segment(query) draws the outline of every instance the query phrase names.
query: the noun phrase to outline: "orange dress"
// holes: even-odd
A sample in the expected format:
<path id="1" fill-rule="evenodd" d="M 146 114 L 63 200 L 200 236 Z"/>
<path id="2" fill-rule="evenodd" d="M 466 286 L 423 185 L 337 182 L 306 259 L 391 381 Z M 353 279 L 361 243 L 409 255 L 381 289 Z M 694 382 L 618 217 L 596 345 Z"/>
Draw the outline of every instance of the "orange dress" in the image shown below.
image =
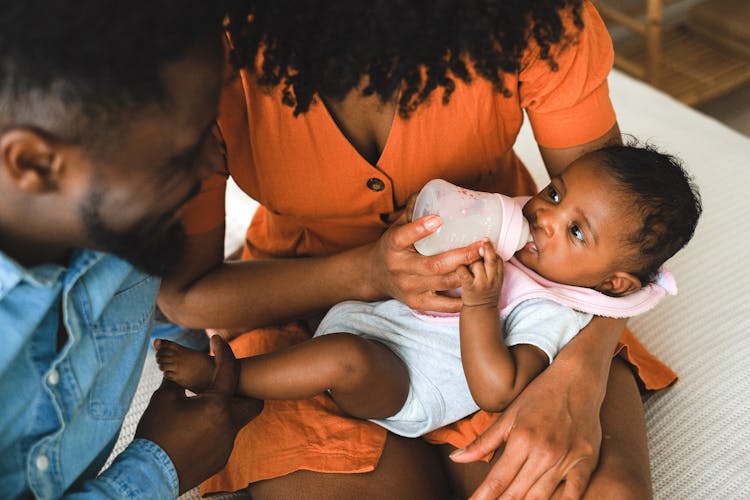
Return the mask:
<path id="1" fill-rule="evenodd" d="M 260 89 L 246 71 L 224 92 L 218 125 L 225 145 L 228 171 L 240 188 L 260 203 L 247 232 L 244 258 L 326 255 L 376 240 L 400 213 L 409 195 L 419 190 L 429 179 L 442 178 L 467 187 L 511 195 L 532 194 L 537 190 L 532 179 L 512 150 L 526 109 L 538 144 L 551 148 L 563 148 L 588 142 L 606 133 L 616 121 L 605 81 L 614 60 L 609 35 L 593 6 L 585 2 L 582 14 L 585 27 L 577 42 L 555 56 L 560 70 L 551 72 L 546 62 L 535 58 L 535 47 L 529 47 L 520 73 L 506 76 L 506 88 L 515 89 L 510 99 L 494 92 L 487 81 L 476 78 L 470 85 L 458 81 L 449 103 L 443 106 L 439 89 L 407 119 L 395 115 L 388 140 L 376 165 L 368 162 L 349 144 L 320 100 L 308 112 L 295 118 L 290 107 L 282 105 L 280 92 Z M 238 490 L 252 482 L 281 476 L 301 469 L 324 472 L 365 472 L 375 469 L 384 445 L 387 431 L 370 422 L 347 417 L 326 395 L 302 401 L 269 401 L 260 415 L 239 432 L 232 455 L 225 469 L 203 484 L 203 492 Z M 248 332 L 231 342 L 236 356 L 243 357 L 278 349 L 311 337 L 303 322 Z M 224 222 L 224 177 L 207 180 L 202 193 L 187 207 L 185 223 L 190 233 L 214 229 Z M 645 387 L 656 390 L 675 380 L 674 373 L 648 353 L 628 331 L 622 338 L 623 351 L 634 366 Z M 426 436 L 432 442 L 464 447 L 494 419 L 493 415 L 481 412 Z"/>

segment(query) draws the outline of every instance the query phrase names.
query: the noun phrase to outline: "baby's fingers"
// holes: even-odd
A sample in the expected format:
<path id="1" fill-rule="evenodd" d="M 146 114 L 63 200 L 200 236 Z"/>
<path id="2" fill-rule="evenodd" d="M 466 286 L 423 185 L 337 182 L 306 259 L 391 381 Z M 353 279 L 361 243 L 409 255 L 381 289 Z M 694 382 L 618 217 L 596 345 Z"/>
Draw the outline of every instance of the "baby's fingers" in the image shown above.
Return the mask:
<path id="1" fill-rule="evenodd" d="M 488 239 L 483 240 L 481 255 L 482 254 L 485 264 L 488 267 L 488 271 L 493 271 L 497 268 L 498 256 L 492 244 Z M 493 274 L 493 272 L 489 272 L 488 274 Z"/>
<path id="2" fill-rule="evenodd" d="M 484 260 L 480 260 L 475 262 L 470 265 L 470 270 L 473 275 L 475 281 L 479 284 L 486 283 L 488 275 L 485 264 Z"/>
<path id="3" fill-rule="evenodd" d="M 467 285 L 472 283 L 474 278 L 472 274 L 469 270 L 467 266 L 460 266 L 456 268 L 456 274 L 460 280 L 463 286 L 467 286 Z"/>
<path id="4" fill-rule="evenodd" d="M 482 264 L 482 268 L 487 280 L 493 281 L 498 276 L 499 258 L 492 244 L 489 240 L 483 240 L 481 248 L 481 253 L 483 257 Z"/>

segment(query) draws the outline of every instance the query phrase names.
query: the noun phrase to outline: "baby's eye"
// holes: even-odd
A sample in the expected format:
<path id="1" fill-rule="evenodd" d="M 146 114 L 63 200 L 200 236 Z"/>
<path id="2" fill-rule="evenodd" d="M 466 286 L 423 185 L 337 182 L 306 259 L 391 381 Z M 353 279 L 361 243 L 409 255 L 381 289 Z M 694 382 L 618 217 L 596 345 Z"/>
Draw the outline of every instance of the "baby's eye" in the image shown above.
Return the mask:
<path id="1" fill-rule="evenodd" d="M 553 202 L 555 203 L 559 203 L 559 196 L 556 190 L 553 186 L 550 185 L 547 189 L 548 195 Z"/>
<path id="2" fill-rule="evenodd" d="M 572 236 L 578 240 L 583 242 L 584 240 L 584 235 L 581 229 L 576 225 L 572 225 L 570 229 Z"/>

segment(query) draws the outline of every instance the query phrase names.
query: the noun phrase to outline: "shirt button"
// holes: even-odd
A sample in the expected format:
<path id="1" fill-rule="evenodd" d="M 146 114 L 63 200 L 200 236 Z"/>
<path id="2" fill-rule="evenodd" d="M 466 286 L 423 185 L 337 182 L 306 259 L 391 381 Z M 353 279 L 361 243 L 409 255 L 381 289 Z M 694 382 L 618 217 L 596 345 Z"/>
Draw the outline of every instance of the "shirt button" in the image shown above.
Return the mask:
<path id="1" fill-rule="evenodd" d="M 38 470 L 43 472 L 47 470 L 49 466 L 49 461 L 45 454 L 41 454 L 36 457 L 35 464 Z"/>
<path id="2" fill-rule="evenodd" d="M 370 190 L 378 192 L 384 190 L 385 188 L 385 184 L 381 179 L 377 178 L 370 178 L 367 182 L 367 186 Z"/>
<path id="3" fill-rule="evenodd" d="M 52 371 L 48 374 L 47 379 L 47 380 L 49 384 L 54 386 L 58 384 L 59 382 L 59 374 L 58 370 L 54 369 L 52 369 Z"/>

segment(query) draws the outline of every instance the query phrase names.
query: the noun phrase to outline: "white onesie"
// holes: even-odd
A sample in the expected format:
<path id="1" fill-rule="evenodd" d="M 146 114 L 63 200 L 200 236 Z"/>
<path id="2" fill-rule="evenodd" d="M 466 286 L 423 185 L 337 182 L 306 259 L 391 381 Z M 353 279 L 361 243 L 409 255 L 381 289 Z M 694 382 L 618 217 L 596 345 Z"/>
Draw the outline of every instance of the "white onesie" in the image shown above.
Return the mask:
<path id="1" fill-rule="evenodd" d="M 463 418 L 479 409 L 471 396 L 461 363 L 458 315 L 434 315 L 416 312 L 395 299 L 379 302 L 346 301 L 334 306 L 320 323 L 315 336 L 341 332 L 347 332 L 380 342 L 390 348 L 407 366 L 410 378 L 410 387 L 406 402 L 398 413 L 388 418 L 372 421 L 397 434 L 408 437 L 417 437 Z M 659 282 L 629 296 L 620 298 L 608 297 L 592 290 L 551 283 L 513 259 L 506 266 L 500 306 L 502 327 L 507 345 L 531 344 L 545 352 L 551 362 L 560 350 L 588 323 L 594 315 L 572 309 L 585 307 L 595 302 L 594 313 L 617 317 L 627 317 L 649 309 L 668 293 L 676 294 L 676 287 L 670 274 L 663 271 Z"/>
<path id="2" fill-rule="evenodd" d="M 417 317 L 409 307 L 395 300 L 374 303 L 353 301 L 343 302 L 333 307 L 320 324 L 314 336 L 340 332 L 348 332 L 383 343 L 402 359 L 409 371 L 410 387 L 406 402 L 398 413 L 386 419 L 372 421 L 397 434 L 408 437 L 416 437 L 465 417 L 479 409 L 471 396 L 461 364 L 458 324 L 432 323 Z M 546 299 L 530 299 L 520 304 L 503 320 L 506 345 L 527 344 L 535 345 L 547 354 L 551 361 L 560 349 L 590 321 L 592 315 L 578 312 Z"/>

